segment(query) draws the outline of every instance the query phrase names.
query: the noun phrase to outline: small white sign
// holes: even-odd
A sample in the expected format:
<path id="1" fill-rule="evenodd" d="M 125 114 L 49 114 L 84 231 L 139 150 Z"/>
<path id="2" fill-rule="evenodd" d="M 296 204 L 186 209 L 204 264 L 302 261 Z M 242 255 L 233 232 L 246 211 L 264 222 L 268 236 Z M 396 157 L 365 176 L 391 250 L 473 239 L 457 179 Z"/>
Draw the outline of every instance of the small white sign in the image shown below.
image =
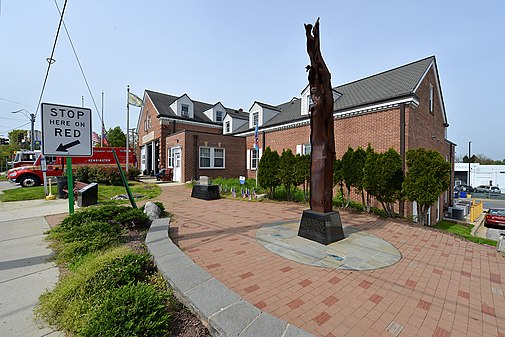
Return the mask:
<path id="1" fill-rule="evenodd" d="M 91 109 L 70 106 L 66 106 L 55 104 L 41 103 L 42 125 L 42 153 L 47 156 L 64 156 L 69 157 L 88 156 L 92 156 L 92 136 Z"/>

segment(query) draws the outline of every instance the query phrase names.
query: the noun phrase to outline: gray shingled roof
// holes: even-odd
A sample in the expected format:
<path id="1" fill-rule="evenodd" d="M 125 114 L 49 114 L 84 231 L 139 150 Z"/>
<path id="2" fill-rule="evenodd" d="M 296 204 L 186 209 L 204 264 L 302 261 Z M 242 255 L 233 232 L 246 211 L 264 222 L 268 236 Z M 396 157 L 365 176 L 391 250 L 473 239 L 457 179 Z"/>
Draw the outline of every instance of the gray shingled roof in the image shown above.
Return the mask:
<path id="1" fill-rule="evenodd" d="M 150 98 L 159 113 L 161 117 L 170 117 L 183 120 L 188 120 L 212 124 L 219 124 L 221 123 L 216 123 L 209 119 L 203 112 L 211 108 L 215 105 L 193 100 L 194 108 L 194 118 L 188 118 L 176 115 L 174 111 L 169 106 L 176 101 L 179 97 L 161 93 L 149 90 L 145 90 L 146 93 Z M 226 108 L 226 113 L 232 113 L 236 112 L 235 110 Z"/>
<path id="2" fill-rule="evenodd" d="M 414 90 L 431 63 L 436 59 L 433 55 L 424 59 L 377 74 L 352 82 L 332 88 L 343 95 L 334 103 L 334 111 L 344 110 L 414 94 Z M 301 98 L 281 104 L 276 107 L 282 111 L 264 124 L 261 128 L 290 122 L 307 118 L 308 116 L 301 116 L 300 111 Z M 244 132 L 248 130 L 253 130 L 246 125 L 235 132 L 237 133 Z"/>
<path id="3" fill-rule="evenodd" d="M 390 70 L 362 79 L 349 83 L 335 87 L 334 89 L 342 94 L 342 97 L 335 102 L 335 110 L 341 110 L 386 100 L 411 94 L 413 94 L 416 87 L 425 72 L 431 63 L 435 58 L 432 56 L 391 70 Z"/>

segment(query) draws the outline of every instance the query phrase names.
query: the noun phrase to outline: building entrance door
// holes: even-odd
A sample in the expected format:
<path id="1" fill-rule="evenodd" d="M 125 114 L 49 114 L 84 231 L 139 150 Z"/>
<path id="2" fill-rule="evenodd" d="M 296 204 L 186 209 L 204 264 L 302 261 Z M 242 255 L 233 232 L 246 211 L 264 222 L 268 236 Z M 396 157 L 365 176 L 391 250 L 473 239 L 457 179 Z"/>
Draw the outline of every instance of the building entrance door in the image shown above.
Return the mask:
<path id="1" fill-rule="evenodd" d="M 181 156 L 181 149 L 179 148 L 174 148 L 172 149 L 173 161 L 173 181 L 180 182 L 182 181 L 182 177 Z"/>

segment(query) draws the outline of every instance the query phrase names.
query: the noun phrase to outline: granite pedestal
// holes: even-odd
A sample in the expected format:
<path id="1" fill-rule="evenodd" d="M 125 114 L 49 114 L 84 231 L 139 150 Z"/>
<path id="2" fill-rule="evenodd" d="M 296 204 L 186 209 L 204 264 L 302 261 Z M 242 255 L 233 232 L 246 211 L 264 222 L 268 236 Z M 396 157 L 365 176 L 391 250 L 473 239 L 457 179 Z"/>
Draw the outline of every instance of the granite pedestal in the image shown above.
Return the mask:
<path id="1" fill-rule="evenodd" d="M 298 236 L 326 245 L 341 240 L 345 238 L 339 213 L 333 211 L 324 213 L 311 210 L 305 210 L 303 213 L 298 232 Z"/>

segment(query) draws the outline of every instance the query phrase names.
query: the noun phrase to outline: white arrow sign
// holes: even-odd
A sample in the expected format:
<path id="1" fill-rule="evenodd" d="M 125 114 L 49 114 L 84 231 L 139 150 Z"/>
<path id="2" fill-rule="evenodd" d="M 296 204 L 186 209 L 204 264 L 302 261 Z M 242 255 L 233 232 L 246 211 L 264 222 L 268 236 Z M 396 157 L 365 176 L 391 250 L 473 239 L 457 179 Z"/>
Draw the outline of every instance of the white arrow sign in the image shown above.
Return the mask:
<path id="1" fill-rule="evenodd" d="M 47 156 L 65 156 L 69 157 L 78 156 L 92 156 L 91 117 L 91 109 L 45 103 L 41 103 L 42 121 L 42 153 Z"/>

